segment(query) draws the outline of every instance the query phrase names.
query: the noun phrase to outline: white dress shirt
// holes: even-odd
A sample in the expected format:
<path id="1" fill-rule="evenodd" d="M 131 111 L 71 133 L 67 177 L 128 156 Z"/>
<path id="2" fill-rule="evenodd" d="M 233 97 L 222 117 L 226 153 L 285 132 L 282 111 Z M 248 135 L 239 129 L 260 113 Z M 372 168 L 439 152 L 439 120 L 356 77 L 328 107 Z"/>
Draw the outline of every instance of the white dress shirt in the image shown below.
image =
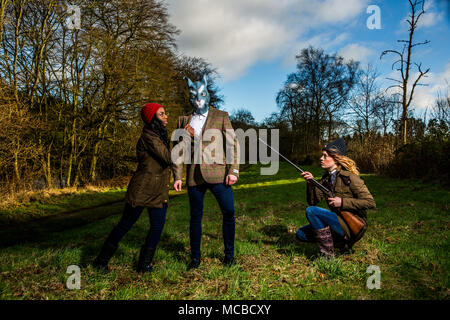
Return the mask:
<path id="1" fill-rule="evenodd" d="M 194 113 L 189 124 L 194 130 L 196 136 L 200 136 L 201 134 L 206 121 L 209 110 L 204 114 L 200 114 Z"/>

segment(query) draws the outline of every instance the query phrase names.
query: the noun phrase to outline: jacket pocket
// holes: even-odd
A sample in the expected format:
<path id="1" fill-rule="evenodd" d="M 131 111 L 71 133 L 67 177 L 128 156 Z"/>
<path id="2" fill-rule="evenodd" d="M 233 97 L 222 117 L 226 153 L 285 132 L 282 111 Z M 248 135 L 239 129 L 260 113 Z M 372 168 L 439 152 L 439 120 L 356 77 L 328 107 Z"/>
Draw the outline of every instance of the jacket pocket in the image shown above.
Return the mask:
<path id="1" fill-rule="evenodd" d="M 145 178 L 146 178 L 144 183 L 143 184 L 144 189 L 143 192 L 148 195 L 153 195 L 158 194 L 161 192 L 161 188 L 163 183 L 163 175 L 160 174 L 148 173 Z"/>
<path id="2" fill-rule="evenodd" d="M 147 206 L 155 205 L 155 200 L 157 203 L 160 196 L 161 192 L 162 180 L 163 180 L 161 175 L 157 175 L 150 173 L 146 173 L 143 180 L 139 191 L 140 197 L 141 202 Z"/>
<path id="3" fill-rule="evenodd" d="M 127 193 L 131 195 L 136 196 L 141 188 L 145 174 L 143 171 L 139 171 L 135 172 L 131 179 L 127 188 Z"/>

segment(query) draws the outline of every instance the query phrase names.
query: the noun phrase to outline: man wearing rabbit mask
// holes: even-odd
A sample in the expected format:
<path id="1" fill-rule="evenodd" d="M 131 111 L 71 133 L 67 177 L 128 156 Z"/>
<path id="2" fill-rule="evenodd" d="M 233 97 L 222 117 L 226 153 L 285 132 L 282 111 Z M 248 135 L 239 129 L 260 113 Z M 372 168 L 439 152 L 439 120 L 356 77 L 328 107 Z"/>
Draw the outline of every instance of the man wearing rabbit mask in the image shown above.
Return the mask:
<path id="1" fill-rule="evenodd" d="M 190 137 L 201 141 L 201 154 L 200 161 L 194 158 L 194 147 L 191 153 L 191 163 L 187 164 L 186 179 L 190 204 L 190 231 L 191 261 L 187 269 L 198 268 L 200 264 L 203 206 L 205 193 L 209 189 L 213 194 L 218 202 L 222 212 L 223 220 L 223 234 L 225 250 L 224 265 L 230 266 L 235 264 L 234 253 L 235 223 L 235 215 L 233 195 L 231 186 L 237 182 L 239 176 L 238 145 L 236 137 L 227 112 L 221 111 L 209 105 L 210 96 L 207 87 L 207 79 L 205 75 L 201 81 L 192 82 L 189 78 L 185 77 L 189 90 L 190 103 L 193 109 L 189 114 L 179 117 L 178 128 L 188 131 Z M 224 145 L 231 145 L 233 149 L 233 162 L 227 165 L 224 153 L 216 154 L 213 162 L 205 161 L 205 151 L 215 140 L 203 139 L 212 131 L 220 133 Z M 174 186 L 175 190 L 180 191 L 182 187 L 182 180 L 184 163 L 180 163 L 174 166 L 175 180 Z"/>

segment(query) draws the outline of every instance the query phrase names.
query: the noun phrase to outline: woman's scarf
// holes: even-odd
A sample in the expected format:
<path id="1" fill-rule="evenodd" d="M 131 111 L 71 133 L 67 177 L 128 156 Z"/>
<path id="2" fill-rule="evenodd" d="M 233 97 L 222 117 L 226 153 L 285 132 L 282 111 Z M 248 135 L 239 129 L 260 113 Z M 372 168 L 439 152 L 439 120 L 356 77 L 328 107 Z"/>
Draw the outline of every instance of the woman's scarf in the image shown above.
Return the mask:
<path id="1" fill-rule="evenodd" d="M 146 124 L 145 127 L 149 130 L 156 134 L 162 141 L 169 151 L 170 149 L 170 142 L 166 128 L 160 120 L 155 116 L 154 116 L 149 124 Z"/>

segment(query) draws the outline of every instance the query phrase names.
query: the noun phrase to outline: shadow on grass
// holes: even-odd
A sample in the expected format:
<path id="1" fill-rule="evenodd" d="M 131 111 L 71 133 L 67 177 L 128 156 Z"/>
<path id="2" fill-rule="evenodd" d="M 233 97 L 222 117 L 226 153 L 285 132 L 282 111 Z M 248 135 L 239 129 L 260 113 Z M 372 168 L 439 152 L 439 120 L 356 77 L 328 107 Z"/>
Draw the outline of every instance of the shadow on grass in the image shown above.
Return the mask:
<path id="1" fill-rule="evenodd" d="M 172 254 L 176 260 L 185 261 L 187 261 L 187 256 L 188 256 L 185 249 L 184 243 L 169 235 L 165 234 L 164 234 L 161 239 L 157 247 L 163 250 Z"/>
<path id="2" fill-rule="evenodd" d="M 104 206 L 99 206 L 94 209 L 88 208 L 83 210 L 79 210 L 66 214 L 61 214 L 14 226 L 10 226 L 2 229 L 0 232 L 0 249 L 18 244 L 30 243 L 37 244 L 51 239 L 53 234 L 80 227 L 101 220 L 105 219 L 113 215 L 121 214 L 123 209 L 124 203 L 122 201 L 112 204 L 108 204 Z"/>
<path id="3" fill-rule="evenodd" d="M 119 221 L 119 217 L 123 211 L 124 203 L 120 202 L 113 205 L 95 208 L 95 210 L 80 210 L 67 215 L 62 214 L 57 216 L 27 223 L 17 226 L 4 229 L 0 231 L 0 248 L 7 248 L 17 245 L 42 249 L 50 248 L 55 249 L 76 248 L 80 249 L 80 259 L 78 263 L 82 267 L 86 267 L 91 264 L 100 251 L 103 244 L 109 234 L 113 228 Z M 149 226 L 145 227 L 136 223 L 132 228 L 119 243 L 119 247 L 114 256 L 123 254 L 124 247 L 136 248 L 137 255 L 133 258 L 133 268 L 136 269 L 139 251 L 149 230 Z M 163 250 L 177 259 L 183 261 L 187 261 L 184 243 L 172 236 L 163 233 L 161 240 L 158 245 L 158 249 Z M 103 225 L 103 221 L 113 216 L 117 216 L 113 224 L 109 222 L 99 231 L 95 229 L 95 225 L 99 223 Z M 68 230 L 72 235 L 61 237 Z"/>
<path id="4" fill-rule="evenodd" d="M 162 250 L 171 255 L 177 260 L 183 261 L 187 261 L 186 257 L 187 257 L 183 242 L 182 242 L 171 236 L 166 234 L 163 234 L 157 246 L 157 251 Z M 149 230 L 136 225 L 132 226 L 133 230 L 143 236 L 140 242 L 134 237 L 129 237 L 125 236 L 119 243 L 119 247 L 113 256 L 121 255 L 123 246 L 136 248 L 137 253 L 133 258 L 132 266 L 135 271 L 137 269 L 137 265 L 139 253 L 141 246 L 144 242 L 146 234 Z M 83 245 L 80 260 L 80 266 L 85 267 L 92 264 L 93 261 L 100 251 L 106 238 L 109 233 L 106 233 L 104 238 L 100 239 L 96 239 L 95 243 Z"/>
<path id="5" fill-rule="evenodd" d="M 262 243 L 266 245 L 274 246 L 279 253 L 289 256 L 296 254 L 302 255 L 306 258 L 310 259 L 318 255 L 317 247 L 315 243 L 307 243 L 299 241 L 294 234 L 288 233 L 288 227 L 280 224 L 274 225 L 267 225 L 258 230 L 259 232 L 265 235 L 267 239 L 246 239 L 245 241 L 252 243 Z M 222 238 L 221 234 L 220 236 L 208 233 L 203 233 L 203 235 L 217 240 Z M 215 253 L 213 253 L 208 256 L 214 258 L 220 258 L 221 256 Z M 291 248 L 295 245 L 295 249 Z"/>
<path id="6" fill-rule="evenodd" d="M 308 259 L 310 259 L 317 256 L 317 247 L 315 243 L 307 243 L 299 241 L 296 237 L 295 234 L 289 233 L 287 226 L 279 224 L 273 225 L 267 225 L 261 228 L 259 232 L 267 236 L 267 240 L 263 240 L 262 243 L 276 247 L 278 253 L 290 256 L 299 254 L 303 256 Z M 251 242 L 260 242 L 260 240 L 257 241 L 253 240 L 248 240 Z"/>
<path id="7" fill-rule="evenodd" d="M 3 248 L 15 245 L 29 242 L 34 243 L 38 243 L 50 239 L 51 235 L 55 233 L 77 228 L 102 220 L 115 215 L 122 214 L 125 203 L 123 200 L 120 200 L 86 208 L 58 214 L 35 220 L 35 221 L 4 226 L 0 228 L 0 248 Z M 172 199 L 180 195 L 173 195 L 168 198 Z"/>

